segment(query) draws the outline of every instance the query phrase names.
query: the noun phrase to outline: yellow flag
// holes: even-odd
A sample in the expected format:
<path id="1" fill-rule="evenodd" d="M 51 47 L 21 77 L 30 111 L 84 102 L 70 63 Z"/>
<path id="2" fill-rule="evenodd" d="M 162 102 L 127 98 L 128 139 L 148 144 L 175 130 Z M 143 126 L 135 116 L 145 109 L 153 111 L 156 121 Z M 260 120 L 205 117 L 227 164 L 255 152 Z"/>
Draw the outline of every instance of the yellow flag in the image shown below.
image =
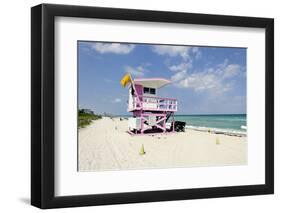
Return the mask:
<path id="1" fill-rule="evenodd" d="M 129 73 L 125 74 L 127 75 L 123 75 L 125 76 L 121 79 L 120 83 L 124 88 L 126 86 L 128 82 L 132 82 L 132 80 Z"/>

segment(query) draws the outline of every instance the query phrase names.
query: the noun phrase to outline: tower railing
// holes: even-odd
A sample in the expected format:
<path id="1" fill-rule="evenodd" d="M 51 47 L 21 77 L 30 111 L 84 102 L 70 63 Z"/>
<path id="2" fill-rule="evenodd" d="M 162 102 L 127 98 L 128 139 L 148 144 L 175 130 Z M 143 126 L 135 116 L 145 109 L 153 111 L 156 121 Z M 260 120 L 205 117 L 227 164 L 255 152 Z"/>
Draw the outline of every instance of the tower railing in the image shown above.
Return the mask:
<path id="1" fill-rule="evenodd" d="M 135 96 L 134 95 L 132 106 L 128 106 L 130 111 L 134 110 L 138 110 L 157 111 L 167 111 L 176 112 L 177 110 L 177 99 L 172 98 L 168 98 L 149 96 L 138 96 L 138 98 Z"/>

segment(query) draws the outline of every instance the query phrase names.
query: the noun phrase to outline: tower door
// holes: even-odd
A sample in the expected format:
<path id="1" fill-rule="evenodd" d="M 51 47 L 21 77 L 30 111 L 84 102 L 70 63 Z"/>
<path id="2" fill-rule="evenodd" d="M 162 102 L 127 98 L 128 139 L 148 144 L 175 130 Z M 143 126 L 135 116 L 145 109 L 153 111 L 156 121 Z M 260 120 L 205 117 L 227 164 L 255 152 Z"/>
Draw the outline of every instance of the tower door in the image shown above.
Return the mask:
<path id="1" fill-rule="evenodd" d="M 128 107 L 128 111 L 130 111 L 134 109 L 135 107 L 135 103 L 134 99 L 133 95 L 134 97 L 134 92 L 132 87 L 129 87 L 129 92 Z"/>

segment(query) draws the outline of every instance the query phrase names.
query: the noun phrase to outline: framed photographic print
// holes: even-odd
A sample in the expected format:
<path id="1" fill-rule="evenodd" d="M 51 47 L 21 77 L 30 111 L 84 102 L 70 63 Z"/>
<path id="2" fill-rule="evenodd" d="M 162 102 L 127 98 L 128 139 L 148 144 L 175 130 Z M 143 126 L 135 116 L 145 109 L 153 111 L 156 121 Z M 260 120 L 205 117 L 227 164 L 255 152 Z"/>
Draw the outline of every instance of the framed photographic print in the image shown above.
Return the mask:
<path id="1" fill-rule="evenodd" d="M 32 92 L 31 189 L 31 204 L 41 208 L 51 208 L 98 205 L 177 200 L 265 194 L 273 194 L 274 188 L 274 20 L 269 18 L 259 18 L 171 12 L 43 4 L 31 8 L 31 59 Z"/>

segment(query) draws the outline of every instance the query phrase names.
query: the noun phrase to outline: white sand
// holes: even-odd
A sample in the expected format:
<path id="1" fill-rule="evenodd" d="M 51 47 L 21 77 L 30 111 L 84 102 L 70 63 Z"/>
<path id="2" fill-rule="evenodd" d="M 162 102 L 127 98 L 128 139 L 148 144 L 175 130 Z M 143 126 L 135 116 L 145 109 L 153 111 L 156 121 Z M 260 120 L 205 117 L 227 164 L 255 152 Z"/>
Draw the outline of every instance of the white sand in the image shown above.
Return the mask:
<path id="1" fill-rule="evenodd" d="M 78 158 L 79 167 L 79 171 L 92 171 L 115 170 L 137 169 L 156 168 L 189 167 L 200 166 L 215 166 L 238 165 L 247 164 L 247 137 L 240 137 L 223 135 L 219 135 L 212 133 L 189 130 L 183 133 L 173 133 L 165 135 L 145 136 L 132 136 L 126 133 L 127 127 L 127 120 L 120 121 L 117 117 L 112 119 L 104 116 L 101 120 L 97 120 L 87 127 L 79 130 L 79 154 Z M 139 155 L 142 144 L 144 145 L 145 155 Z M 216 143 L 216 138 L 219 138 L 219 144 Z"/>

